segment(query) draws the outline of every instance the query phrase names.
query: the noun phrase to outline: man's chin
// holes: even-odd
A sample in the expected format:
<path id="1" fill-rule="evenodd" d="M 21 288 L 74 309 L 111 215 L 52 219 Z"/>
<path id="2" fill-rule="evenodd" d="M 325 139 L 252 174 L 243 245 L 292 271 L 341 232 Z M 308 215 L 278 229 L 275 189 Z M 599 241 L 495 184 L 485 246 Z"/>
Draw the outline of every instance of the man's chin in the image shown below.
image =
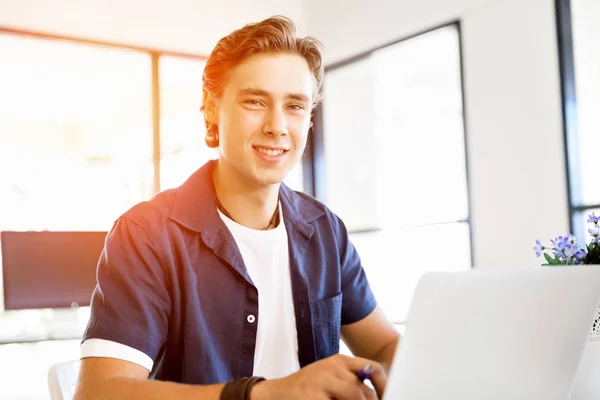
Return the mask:
<path id="1" fill-rule="evenodd" d="M 285 174 L 266 174 L 258 178 L 257 180 L 261 185 L 268 186 L 277 185 L 281 183 L 284 179 L 285 178 Z"/>
<path id="2" fill-rule="evenodd" d="M 274 179 L 268 178 L 270 179 L 262 179 L 259 181 L 261 185 L 266 186 L 272 186 L 282 184 L 280 183 L 284 180 L 282 179 Z"/>

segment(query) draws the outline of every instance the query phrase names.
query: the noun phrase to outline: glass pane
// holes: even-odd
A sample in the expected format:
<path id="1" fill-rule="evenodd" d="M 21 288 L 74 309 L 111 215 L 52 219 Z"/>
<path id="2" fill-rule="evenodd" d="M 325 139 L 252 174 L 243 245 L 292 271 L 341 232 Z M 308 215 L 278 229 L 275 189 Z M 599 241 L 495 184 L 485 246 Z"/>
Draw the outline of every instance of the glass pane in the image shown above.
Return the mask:
<path id="1" fill-rule="evenodd" d="M 4 35 L 0 35 L 0 52 L 4 55 L 0 68 L 0 168 L 11 173 L 0 174 L 0 195 L 4 205 L 0 210 L 0 230 L 107 230 L 118 215 L 134 204 L 152 195 L 150 92 L 150 63 L 148 55 L 101 47 Z"/>
<path id="2" fill-rule="evenodd" d="M 575 205 L 593 205 L 600 204 L 600 185 L 598 185 L 598 150 L 600 148 L 600 98 L 600 47 L 597 42 L 600 37 L 600 2 L 585 0 L 571 0 L 576 90 L 577 98 L 577 111 L 578 137 L 577 150 L 579 157 L 577 161 L 580 171 L 580 203 Z M 579 171 L 570 171 L 576 175 Z M 574 198 L 579 198 L 579 194 L 575 194 Z"/>
<path id="3" fill-rule="evenodd" d="M 0 89 L 0 170 L 11 172 L 0 174 L 0 197 L 4 206 L 0 209 L 0 229 L 27 230 L 108 230 L 118 216 L 134 204 L 152 195 L 152 141 L 149 55 L 141 53 L 64 42 L 0 35 Z"/>
<path id="4" fill-rule="evenodd" d="M 469 227 L 467 223 L 452 223 L 401 229 L 388 229 L 363 233 L 356 233 L 349 235 L 361 258 L 363 266 L 378 302 L 388 317 L 395 323 L 404 322 L 408 314 L 413 294 L 419 279 L 424 273 L 440 271 L 456 271 L 469 269 L 471 265 Z"/>
<path id="5" fill-rule="evenodd" d="M 207 147 L 204 140 L 205 136 L 205 128 L 203 115 L 200 111 L 202 99 L 202 75 L 205 61 L 192 59 L 162 56 L 159 61 L 160 102 L 161 112 L 161 190 L 178 186 L 184 182 L 190 175 L 210 159 L 217 158 L 217 151 Z"/>
<path id="6" fill-rule="evenodd" d="M 325 98 L 323 108 L 327 192 L 326 201 L 345 221 L 350 230 L 379 227 L 406 226 L 462 220 L 468 216 L 459 40 L 456 27 L 449 26 L 377 51 L 365 59 L 327 72 L 324 85 Z"/>

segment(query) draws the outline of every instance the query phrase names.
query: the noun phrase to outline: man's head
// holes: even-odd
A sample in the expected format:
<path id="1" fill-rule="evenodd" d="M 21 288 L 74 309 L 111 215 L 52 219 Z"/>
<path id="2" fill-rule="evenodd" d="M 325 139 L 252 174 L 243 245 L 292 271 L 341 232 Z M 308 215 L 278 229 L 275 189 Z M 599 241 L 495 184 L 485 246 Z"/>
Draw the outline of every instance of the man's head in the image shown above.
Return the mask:
<path id="1" fill-rule="evenodd" d="M 234 172 L 258 185 L 267 185 L 280 182 L 299 160 L 305 148 L 312 111 L 321 100 L 323 73 L 321 44 L 313 38 L 298 38 L 292 21 L 284 17 L 273 17 L 254 24 L 250 24 L 233 32 L 219 41 L 207 60 L 203 75 L 203 110 L 207 131 L 205 140 L 209 147 L 219 148 L 220 160 Z"/>

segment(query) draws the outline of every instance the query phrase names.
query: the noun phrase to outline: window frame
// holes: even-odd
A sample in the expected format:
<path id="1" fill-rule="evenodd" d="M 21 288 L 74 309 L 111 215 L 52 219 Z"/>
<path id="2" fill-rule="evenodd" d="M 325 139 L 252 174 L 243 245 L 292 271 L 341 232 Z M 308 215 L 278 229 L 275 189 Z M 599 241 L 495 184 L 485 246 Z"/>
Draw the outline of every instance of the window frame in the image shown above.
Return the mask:
<path id="1" fill-rule="evenodd" d="M 556 23 L 561 99 L 564 158 L 569 218 L 569 230 L 576 236 L 585 232 L 584 226 L 578 217 L 580 213 L 600 208 L 600 204 L 586 203 L 582 202 L 581 175 L 581 168 L 579 156 L 580 137 L 578 130 L 576 79 L 576 72 L 573 35 L 572 7 L 571 0 L 555 0 Z"/>
<path id="2" fill-rule="evenodd" d="M 468 139 L 467 114 L 465 92 L 464 59 L 464 46 L 460 20 L 454 20 L 400 38 L 372 48 L 358 54 L 325 66 L 325 79 L 327 79 L 327 73 L 363 60 L 367 58 L 377 51 L 440 29 L 455 26 L 458 37 L 461 98 L 462 98 L 463 138 L 465 161 L 465 171 L 467 195 L 467 217 L 457 220 L 426 224 L 428 226 L 452 223 L 466 223 L 469 229 L 470 257 L 472 265 L 474 260 L 473 247 L 473 238 L 471 218 L 472 205 L 468 151 Z M 314 126 L 308 141 L 313 168 L 304 172 L 309 174 L 306 185 L 311 185 L 314 196 L 326 204 L 326 192 L 327 182 L 325 168 L 325 162 L 324 119 L 323 110 L 324 106 L 322 102 L 315 111 L 314 118 Z M 381 230 L 381 228 L 374 227 L 360 230 L 350 230 L 349 233 L 366 233 Z"/>

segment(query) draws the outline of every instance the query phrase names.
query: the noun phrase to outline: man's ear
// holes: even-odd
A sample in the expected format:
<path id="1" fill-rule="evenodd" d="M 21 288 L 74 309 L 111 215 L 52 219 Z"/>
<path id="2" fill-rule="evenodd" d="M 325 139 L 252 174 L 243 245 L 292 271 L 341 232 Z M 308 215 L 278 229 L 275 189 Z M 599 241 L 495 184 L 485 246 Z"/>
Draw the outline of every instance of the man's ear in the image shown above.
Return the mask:
<path id="1" fill-rule="evenodd" d="M 202 110 L 204 113 L 205 119 L 210 123 L 214 125 L 218 125 L 218 106 L 216 100 L 212 94 L 208 90 L 203 90 L 203 103 Z"/>

